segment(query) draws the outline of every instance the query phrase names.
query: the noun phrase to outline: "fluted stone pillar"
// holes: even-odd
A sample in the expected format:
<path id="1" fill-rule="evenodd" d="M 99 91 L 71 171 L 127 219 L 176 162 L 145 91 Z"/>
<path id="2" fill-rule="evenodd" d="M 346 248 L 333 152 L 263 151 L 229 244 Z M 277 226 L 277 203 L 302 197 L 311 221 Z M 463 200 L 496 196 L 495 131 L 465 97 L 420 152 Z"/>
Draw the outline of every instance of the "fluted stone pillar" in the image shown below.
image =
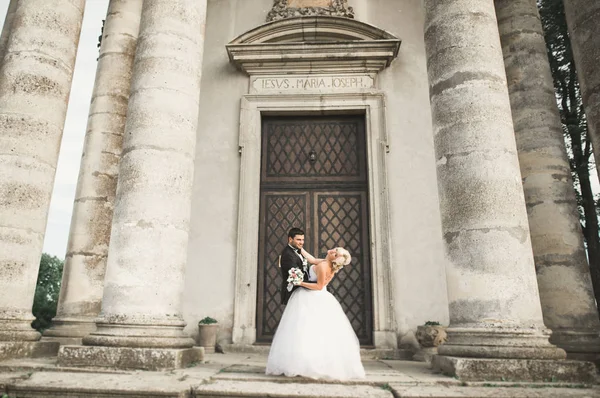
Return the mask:
<path id="1" fill-rule="evenodd" d="M 576 67 L 581 90 L 582 99 L 587 120 L 589 133 L 592 141 L 597 173 L 600 179 L 600 0 L 564 0 L 565 13 Z"/>
<path id="2" fill-rule="evenodd" d="M 14 14 L 10 35 L 0 73 L 0 211 L 0 317 L 0 341 L 34 341 L 39 339 L 39 333 L 31 328 L 30 322 L 34 319 L 31 312 L 60 144 L 67 108 L 84 9 L 85 0 L 20 0 Z"/>
<path id="3" fill-rule="evenodd" d="M 566 352 L 548 343 L 549 332 L 544 328 L 529 234 L 503 61 L 493 0 L 425 0 L 425 38 L 443 231 L 447 260 L 446 266 L 450 320 L 447 343 L 439 347 L 439 356 L 434 357 L 433 363 L 436 368 L 463 379 L 522 379 L 539 380 L 548 376 L 549 368 L 558 362 L 547 359 L 565 359 Z M 528 370 L 532 363 L 539 372 L 535 374 Z M 593 370 L 588 368 L 586 375 L 593 377 Z"/>
<path id="4" fill-rule="evenodd" d="M 192 348 L 194 341 L 183 332 L 182 304 L 191 204 L 204 32 L 206 2 L 197 0 L 155 0 L 143 2 L 138 43 L 136 50 L 116 197 L 101 312 L 97 323 L 97 330 L 83 339 L 84 346 L 61 347 L 59 363 L 72 366 L 96 364 L 100 358 L 120 358 L 113 363 L 109 360 L 102 365 L 146 369 L 181 366 L 185 362 L 196 359 L 200 352 Z"/>
<path id="5" fill-rule="evenodd" d="M 10 0 L 9 4 L 0 36 L 0 64 L 1 64 L 5 54 L 6 48 L 10 34 L 12 23 L 17 6 L 19 0 Z"/>
<path id="6" fill-rule="evenodd" d="M 107 10 L 91 103 L 75 200 L 57 313 L 52 327 L 44 332 L 44 339 L 59 341 L 63 344 L 81 344 L 81 338 L 95 330 L 95 319 L 100 312 L 114 203 L 124 128 L 129 96 L 130 84 L 143 0 L 111 0 Z"/>
<path id="7" fill-rule="evenodd" d="M 540 18 L 535 0 L 496 0 L 495 5 L 504 57 L 511 107 L 529 222 L 530 232 L 544 321 L 545 325 L 552 330 L 551 342 L 566 350 L 569 357 L 589 359 L 595 361 L 600 358 L 600 325 L 589 272 L 574 189 L 558 111 Z"/>

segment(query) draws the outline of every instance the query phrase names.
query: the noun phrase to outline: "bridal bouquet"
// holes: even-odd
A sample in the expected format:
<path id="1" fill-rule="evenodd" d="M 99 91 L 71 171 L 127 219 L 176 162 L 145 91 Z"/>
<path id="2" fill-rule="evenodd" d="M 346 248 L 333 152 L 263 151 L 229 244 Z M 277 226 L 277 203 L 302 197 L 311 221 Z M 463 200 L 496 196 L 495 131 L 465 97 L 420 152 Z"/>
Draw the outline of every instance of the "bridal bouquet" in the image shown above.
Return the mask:
<path id="1" fill-rule="evenodd" d="M 290 291 L 292 290 L 294 285 L 298 284 L 303 281 L 304 275 L 304 273 L 298 268 L 291 268 L 288 272 L 289 276 L 287 279 L 288 284 L 287 286 L 287 290 Z"/>

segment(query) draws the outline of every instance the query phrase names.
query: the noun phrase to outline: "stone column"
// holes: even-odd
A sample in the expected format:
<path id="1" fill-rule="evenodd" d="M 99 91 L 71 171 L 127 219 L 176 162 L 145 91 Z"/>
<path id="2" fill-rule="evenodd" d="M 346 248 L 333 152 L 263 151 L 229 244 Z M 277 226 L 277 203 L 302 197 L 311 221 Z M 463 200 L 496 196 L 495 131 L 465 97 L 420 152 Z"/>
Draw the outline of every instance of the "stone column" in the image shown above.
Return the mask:
<path id="1" fill-rule="evenodd" d="M 85 0 L 30 0 L 19 2 L 13 18 L 11 32 L 0 73 L 0 211 L 0 323 L 0 341 L 34 341 L 39 339 L 39 333 L 31 328 L 30 322 L 34 319 L 31 312 L 60 144 L 67 108 L 84 9 Z"/>
<path id="2" fill-rule="evenodd" d="M 97 322 L 97 330 L 83 339 L 84 346 L 63 346 L 59 354 L 59 363 L 72 366 L 97 364 L 101 360 L 103 366 L 152 369 L 182 366 L 186 362 L 197 359 L 200 351 L 192 348 L 194 341 L 183 332 L 182 303 L 191 203 L 197 123 L 199 108 L 200 81 L 206 7 L 206 0 L 155 0 L 143 2 L 139 37 L 135 57 L 123 147 L 120 165 L 101 313 Z"/>
<path id="3" fill-rule="evenodd" d="M 597 173 L 600 179 L 600 21 L 600 0 L 564 0 L 565 13 L 571 41 L 576 68 L 580 85 L 583 103 L 587 119 L 589 133 L 592 141 Z"/>
<path id="4" fill-rule="evenodd" d="M 81 338 L 95 330 L 95 319 L 100 312 L 114 203 L 118 172 L 129 94 L 132 69 L 138 33 L 143 0 L 111 0 L 108 7 L 92 97 L 74 206 L 69 239 L 57 312 L 52 327 L 44 332 L 44 340 L 58 340 L 63 344 L 81 344 Z"/>
<path id="5" fill-rule="evenodd" d="M 555 370 L 556 362 L 547 359 L 565 359 L 566 353 L 548 342 L 549 332 L 544 328 L 533 259 L 503 61 L 493 0 L 425 0 L 425 36 L 441 213 L 447 260 L 446 266 L 450 319 L 447 343 L 441 346 L 433 362 L 435 368 L 463 379 L 542 379 Z M 561 370 L 560 376 L 578 374 L 582 369 Z M 593 378 L 594 364 L 575 362 L 592 366 L 584 374 Z M 528 370 L 532 365 L 536 368 L 535 375 Z"/>
<path id="6" fill-rule="evenodd" d="M 0 65 L 4 57 L 6 48 L 9 38 L 12 25 L 12 21 L 18 4 L 18 0 L 10 0 L 0 37 Z"/>
<path id="7" fill-rule="evenodd" d="M 495 5 L 504 57 L 514 126 L 529 222 L 530 232 L 544 321 L 545 325 L 553 331 L 550 341 L 566 350 L 569 357 L 589 359 L 595 361 L 600 358 L 600 325 L 584 245 L 575 193 L 565 146 L 559 112 L 556 103 L 550 67 L 548 61 L 542 27 L 535 0 L 496 0 Z"/>

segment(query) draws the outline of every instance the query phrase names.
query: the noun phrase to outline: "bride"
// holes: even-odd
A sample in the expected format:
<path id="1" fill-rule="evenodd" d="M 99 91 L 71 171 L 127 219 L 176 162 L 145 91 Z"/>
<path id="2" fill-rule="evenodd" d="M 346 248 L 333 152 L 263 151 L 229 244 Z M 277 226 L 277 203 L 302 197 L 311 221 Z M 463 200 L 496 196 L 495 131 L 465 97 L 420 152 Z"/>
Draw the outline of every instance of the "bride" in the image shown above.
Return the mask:
<path id="1" fill-rule="evenodd" d="M 328 251 L 325 260 L 309 268 L 309 282 L 298 283 L 303 289 L 297 289 L 293 292 L 285 309 L 272 342 L 265 374 L 293 376 L 302 376 L 318 379 L 326 379 L 345 380 L 365 377 L 364 369 L 361 362 L 358 339 L 349 321 L 336 298 L 325 289 L 337 272 L 352 261 L 349 252 L 339 247 Z"/>

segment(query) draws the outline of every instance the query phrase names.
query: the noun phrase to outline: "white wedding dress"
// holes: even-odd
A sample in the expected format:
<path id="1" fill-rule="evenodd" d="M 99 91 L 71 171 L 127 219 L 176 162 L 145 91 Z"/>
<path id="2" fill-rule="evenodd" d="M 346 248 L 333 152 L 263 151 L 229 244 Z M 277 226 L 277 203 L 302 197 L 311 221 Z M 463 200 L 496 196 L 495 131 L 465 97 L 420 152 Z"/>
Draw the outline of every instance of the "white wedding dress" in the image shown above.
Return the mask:
<path id="1" fill-rule="evenodd" d="M 283 314 L 272 342 L 267 363 L 266 374 L 292 376 L 301 376 L 318 379 L 346 380 L 365 377 L 365 372 L 361 362 L 359 341 L 349 321 L 337 299 L 324 288 L 322 290 L 296 289 L 291 296 Z M 317 277 L 312 265 L 309 271 L 309 280 L 315 282 Z"/>

